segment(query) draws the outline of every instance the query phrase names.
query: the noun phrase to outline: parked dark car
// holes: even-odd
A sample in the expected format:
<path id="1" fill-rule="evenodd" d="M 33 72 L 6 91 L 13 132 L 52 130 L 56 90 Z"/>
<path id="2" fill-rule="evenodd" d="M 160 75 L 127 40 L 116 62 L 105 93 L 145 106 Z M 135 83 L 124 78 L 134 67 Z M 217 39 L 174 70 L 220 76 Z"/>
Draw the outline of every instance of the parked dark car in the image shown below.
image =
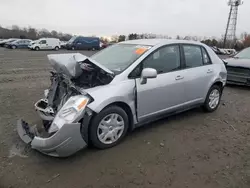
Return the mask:
<path id="1" fill-rule="evenodd" d="M 14 49 L 19 48 L 28 48 L 28 46 L 32 40 L 28 39 L 18 39 L 20 40 L 16 40 L 13 42 L 7 43 L 4 45 L 8 48 Z"/>
<path id="2" fill-rule="evenodd" d="M 250 86 L 250 48 L 247 48 L 241 51 L 237 54 L 228 59 L 226 59 L 227 63 L 226 67 L 228 72 L 227 83 L 229 84 L 246 85 Z"/>
<path id="3" fill-rule="evenodd" d="M 8 39 L 0 41 L 0 46 L 2 47 L 6 45 L 6 43 L 8 43 L 12 42 L 19 39 L 14 38 L 11 38 L 9 39 Z"/>
<path id="4" fill-rule="evenodd" d="M 71 50 L 99 50 L 100 48 L 100 39 L 96 37 L 85 37 L 79 36 L 75 36 L 71 38 L 68 42 L 66 46 L 66 49 Z"/>

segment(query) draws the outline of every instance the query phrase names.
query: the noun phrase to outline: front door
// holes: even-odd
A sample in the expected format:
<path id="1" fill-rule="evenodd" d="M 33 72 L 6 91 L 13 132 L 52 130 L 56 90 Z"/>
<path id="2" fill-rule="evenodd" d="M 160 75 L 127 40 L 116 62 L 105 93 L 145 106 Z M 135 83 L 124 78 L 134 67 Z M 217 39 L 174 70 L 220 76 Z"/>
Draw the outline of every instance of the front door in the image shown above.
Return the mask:
<path id="1" fill-rule="evenodd" d="M 138 120 L 142 121 L 161 114 L 164 113 L 174 111 L 182 106 L 184 94 L 184 78 L 182 74 L 182 65 L 180 55 L 180 49 L 179 45 L 171 45 L 162 47 L 151 54 L 142 62 L 142 68 L 152 68 L 156 69 L 158 74 L 157 77 L 158 78 L 148 79 L 146 84 L 142 84 L 140 78 L 136 78 L 137 96 L 137 110 Z"/>
<path id="2" fill-rule="evenodd" d="M 48 45 L 46 40 L 42 40 L 38 43 L 40 44 L 40 49 L 43 49 L 44 50 L 48 48 Z"/>

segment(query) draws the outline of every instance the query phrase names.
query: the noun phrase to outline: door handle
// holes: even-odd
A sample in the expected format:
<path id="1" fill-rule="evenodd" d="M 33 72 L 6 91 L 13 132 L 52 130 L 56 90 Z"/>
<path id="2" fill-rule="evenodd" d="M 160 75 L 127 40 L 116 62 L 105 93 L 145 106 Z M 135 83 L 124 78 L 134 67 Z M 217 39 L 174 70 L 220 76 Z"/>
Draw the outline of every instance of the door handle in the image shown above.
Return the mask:
<path id="1" fill-rule="evenodd" d="M 208 73 L 212 73 L 214 71 L 212 69 L 208 69 L 207 72 Z"/>
<path id="2" fill-rule="evenodd" d="M 176 80 L 180 80 L 184 79 L 184 77 L 179 75 L 174 79 Z"/>

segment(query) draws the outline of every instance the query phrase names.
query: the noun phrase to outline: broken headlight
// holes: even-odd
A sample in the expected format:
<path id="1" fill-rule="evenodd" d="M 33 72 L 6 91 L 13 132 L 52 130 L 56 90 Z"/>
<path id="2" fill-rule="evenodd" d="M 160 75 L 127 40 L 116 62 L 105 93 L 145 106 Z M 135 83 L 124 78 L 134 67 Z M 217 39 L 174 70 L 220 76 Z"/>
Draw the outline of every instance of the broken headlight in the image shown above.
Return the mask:
<path id="1" fill-rule="evenodd" d="M 81 118 L 87 104 L 88 104 L 89 100 L 89 98 L 83 95 L 79 95 L 77 96 L 73 96 L 68 99 L 68 100 L 59 111 L 55 117 L 49 129 L 49 133 L 52 133 L 58 131 L 63 125 L 67 123 L 71 123 L 78 122 Z"/>

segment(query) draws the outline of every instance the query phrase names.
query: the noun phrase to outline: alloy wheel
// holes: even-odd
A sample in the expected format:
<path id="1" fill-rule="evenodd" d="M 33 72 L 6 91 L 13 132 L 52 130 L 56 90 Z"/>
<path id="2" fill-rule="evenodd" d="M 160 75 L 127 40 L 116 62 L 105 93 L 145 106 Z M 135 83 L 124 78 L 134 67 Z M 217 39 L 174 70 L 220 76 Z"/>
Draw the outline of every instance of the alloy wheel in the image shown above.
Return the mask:
<path id="1" fill-rule="evenodd" d="M 213 89 L 210 94 L 209 97 L 209 106 L 211 109 L 215 109 L 218 105 L 220 100 L 220 91 L 217 89 Z"/>

